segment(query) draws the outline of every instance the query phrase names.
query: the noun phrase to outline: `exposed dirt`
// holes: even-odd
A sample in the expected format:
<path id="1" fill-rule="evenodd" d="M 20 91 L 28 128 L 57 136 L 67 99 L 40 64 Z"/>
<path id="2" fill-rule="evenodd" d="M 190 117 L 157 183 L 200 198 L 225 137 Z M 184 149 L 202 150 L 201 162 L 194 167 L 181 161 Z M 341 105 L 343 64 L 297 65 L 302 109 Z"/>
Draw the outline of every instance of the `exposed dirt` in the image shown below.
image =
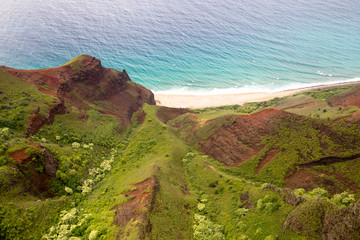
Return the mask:
<path id="1" fill-rule="evenodd" d="M 0 67 L 7 70 L 11 74 L 30 83 L 40 86 L 48 86 L 50 91 L 45 90 L 40 87 L 39 90 L 45 93 L 54 95 L 54 91 L 59 99 L 82 110 L 87 110 L 89 107 L 89 103 L 96 105 L 100 108 L 110 111 L 116 115 L 122 125 L 127 125 L 131 123 L 132 114 L 142 107 L 144 103 L 155 105 L 154 95 L 151 91 L 131 81 L 125 70 L 121 72 L 116 70 L 102 67 L 100 60 L 88 55 L 84 55 L 82 62 L 76 61 L 70 64 L 54 68 L 34 70 L 21 70 L 4 67 Z"/>
<path id="2" fill-rule="evenodd" d="M 39 90 L 41 92 L 45 94 L 47 94 L 51 95 L 56 96 L 56 91 L 46 90 L 40 87 Z"/>
<path id="3" fill-rule="evenodd" d="M 26 149 L 21 149 L 23 150 L 19 150 L 11 153 L 8 155 L 16 162 L 14 163 L 19 163 L 21 164 L 26 163 L 27 159 L 28 161 L 29 156 L 26 154 L 25 153 Z"/>
<path id="4" fill-rule="evenodd" d="M 136 116 L 136 120 L 137 118 L 138 123 L 142 124 L 144 122 L 146 115 L 147 114 L 143 111 L 139 112 Z"/>
<path id="5" fill-rule="evenodd" d="M 150 223 L 145 224 L 145 227 L 142 223 L 146 220 L 146 215 L 148 211 L 150 211 L 153 203 L 158 186 L 158 182 L 154 176 L 140 183 L 135 184 L 135 190 L 128 192 L 122 194 L 131 198 L 125 203 L 121 205 L 114 207 L 116 214 L 114 220 L 115 224 L 123 227 L 127 225 L 132 219 L 132 225 L 144 226 L 144 230 L 140 228 L 140 235 L 150 231 L 151 231 L 151 227 Z M 121 230 L 117 239 L 123 239 L 122 237 L 123 232 Z"/>
<path id="6" fill-rule="evenodd" d="M 255 172 L 255 175 L 257 175 L 261 169 L 277 155 L 280 151 L 275 149 L 270 149 L 272 150 L 267 151 L 264 158 L 260 160 L 259 164 Z"/>
<path id="7" fill-rule="evenodd" d="M 298 116 L 275 108 L 270 108 L 254 114 L 248 115 L 239 115 L 230 127 L 222 128 L 214 134 L 205 142 L 201 148 L 202 151 L 206 154 L 229 166 L 236 166 L 257 154 L 264 148 L 259 145 L 262 139 L 265 135 L 270 133 L 275 129 L 278 124 L 278 121 L 273 121 L 284 116 L 288 116 L 292 115 L 296 117 Z"/>
<path id="8" fill-rule="evenodd" d="M 297 171 L 296 170 L 290 171 L 287 175 L 285 179 L 285 187 L 292 189 L 303 188 L 307 191 L 309 191 L 317 187 L 321 187 L 326 189 L 330 194 L 340 193 L 348 189 L 354 192 L 358 192 L 359 188 L 357 183 L 347 178 L 341 174 L 337 172 L 335 168 L 332 168 L 332 172 L 313 168 L 309 167 L 304 167 Z"/>
<path id="9" fill-rule="evenodd" d="M 319 159 L 319 160 L 304 164 L 300 164 L 295 167 L 300 169 L 298 172 L 295 168 L 288 173 L 285 179 L 285 186 L 291 189 L 302 188 L 308 191 L 320 186 L 328 190 L 332 194 L 339 193 L 347 189 L 349 189 L 354 192 L 358 192 L 359 188 L 358 184 L 342 175 L 341 173 L 337 172 L 335 167 L 331 166 L 331 164 L 348 161 L 355 160 L 360 161 L 360 154 L 356 154 L 348 157 L 327 157 Z M 315 166 L 327 166 L 328 171 L 319 169 L 312 168 Z"/>
<path id="10" fill-rule="evenodd" d="M 56 173 L 58 166 L 58 162 L 53 156 L 51 152 L 46 149 L 41 148 L 38 144 L 32 143 L 30 144 L 38 147 L 39 153 L 36 153 L 29 156 L 25 153 L 26 149 L 19 150 L 9 154 L 15 161 L 15 165 L 23 175 L 21 176 L 27 180 L 25 188 L 29 192 L 37 196 L 48 197 L 52 197 L 52 195 L 49 191 L 51 187 L 49 179 L 50 180 L 56 177 Z"/>
<path id="11" fill-rule="evenodd" d="M 250 201 L 250 197 L 249 192 L 247 192 L 245 193 L 240 195 L 240 199 L 243 204 L 242 207 L 244 207 L 248 209 L 255 209 L 255 208 Z"/>
<path id="12" fill-rule="evenodd" d="M 344 107 L 351 106 L 355 106 L 360 107 L 360 87 L 359 85 L 342 93 L 329 98 L 327 101 L 329 105 L 333 107 L 340 106 Z"/>
<path id="13" fill-rule="evenodd" d="M 161 107 L 157 110 L 156 115 L 163 123 L 167 123 L 168 121 L 177 117 L 183 114 L 191 112 L 192 114 L 193 112 L 193 111 L 183 108 L 173 108 L 165 107 Z"/>
<path id="14" fill-rule="evenodd" d="M 304 170 L 297 171 L 293 171 L 289 172 L 285 179 L 285 187 L 291 189 L 303 188 L 307 191 L 309 191 L 321 185 L 321 179 L 316 176 L 308 171 L 304 169 Z"/>
<path id="15" fill-rule="evenodd" d="M 50 109 L 50 110 L 47 117 L 42 116 L 39 112 L 40 111 L 39 107 L 34 114 L 32 114 L 29 120 L 28 127 L 27 127 L 25 136 L 28 137 L 32 135 L 34 135 L 46 124 L 52 124 L 54 121 L 56 115 L 61 114 L 65 114 L 66 112 L 66 108 L 64 102 L 60 102 Z"/>

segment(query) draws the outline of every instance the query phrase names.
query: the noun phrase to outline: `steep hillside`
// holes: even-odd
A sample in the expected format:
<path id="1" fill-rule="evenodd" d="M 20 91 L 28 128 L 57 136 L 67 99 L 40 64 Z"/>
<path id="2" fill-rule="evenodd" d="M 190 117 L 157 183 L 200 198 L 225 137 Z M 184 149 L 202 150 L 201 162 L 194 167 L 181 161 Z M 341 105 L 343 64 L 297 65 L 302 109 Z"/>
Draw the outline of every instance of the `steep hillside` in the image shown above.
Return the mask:
<path id="1" fill-rule="evenodd" d="M 59 98 L 60 102 L 64 102 L 76 107 L 86 116 L 85 111 L 95 106 L 106 114 L 116 116 L 123 125 L 130 125 L 132 114 L 138 110 L 144 103 L 155 104 L 154 96 L 151 91 L 131 81 L 125 70 L 121 72 L 116 70 L 102 67 L 100 60 L 88 55 L 80 55 L 62 66 L 48 69 L 32 70 L 21 70 L 4 67 L 2 69 L 14 76 L 32 84 L 39 86 L 39 90 L 44 93 L 53 95 Z"/>
<path id="2" fill-rule="evenodd" d="M 19 70 L 2 67 L 0 73 L 0 239 L 202 239 L 284 239 L 360 239 L 360 133 L 357 100 L 358 86 L 318 90 L 263 102 L 194 110 L 154 106 L 153 96 L 150 91 L 132 82 L 126 73 L 102 67 L 99 60 L 82 54 L 61 67 L 41 70 Z"/>

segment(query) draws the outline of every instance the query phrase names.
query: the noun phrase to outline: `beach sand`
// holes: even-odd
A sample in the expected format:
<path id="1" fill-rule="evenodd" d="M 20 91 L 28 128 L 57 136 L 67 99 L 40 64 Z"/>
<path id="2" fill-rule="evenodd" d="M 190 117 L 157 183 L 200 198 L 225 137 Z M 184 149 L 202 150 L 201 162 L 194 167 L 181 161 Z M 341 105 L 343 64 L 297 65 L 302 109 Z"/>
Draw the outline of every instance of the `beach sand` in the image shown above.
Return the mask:
<path id="1" fill-rule="evenodd" d="M 282 97 L 305 91 L 327 88 L 337 87 L 340 86 L 360 84 L 360 80 L 356 82 L 350 82 L 340 83 L 310 87 L 271 93 L 265 92 L 251 93 L 233 94 L 211 95 L 181 95 L 159 94 L 155 94 L 156 105 L 162 106 L 182 108 L 199 108 L 219 106 L 241 104 L 248 102 L 255 102 L 264 101 L 272 99 L 276 97 Z"/>

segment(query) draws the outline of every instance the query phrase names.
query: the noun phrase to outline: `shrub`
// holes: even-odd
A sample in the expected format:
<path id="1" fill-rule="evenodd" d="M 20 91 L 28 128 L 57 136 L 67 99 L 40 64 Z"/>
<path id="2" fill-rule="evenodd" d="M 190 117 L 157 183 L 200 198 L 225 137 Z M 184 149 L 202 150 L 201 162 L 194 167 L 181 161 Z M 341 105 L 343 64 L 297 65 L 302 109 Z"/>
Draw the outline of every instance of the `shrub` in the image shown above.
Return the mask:
<path id="1" fill-rule="evenodd" d="M 249 211 L 249 209 L 243 208 L 238 208 L 240 209 L 236 210 L 236 213 L 240 218 L 246 216 Z"/>
<path id="2" fill-rule="evenodd" d="M 72 145 L 72 146 L 74 149 L 78 149 L 80 146 L 81 145 L 77 142 L 73 142 Z"/>
<path id="3" fill-rule="evenodd" d="M 73 194 L 73 190 L 71 188 L 67 187 L 66 186 L 64 190 L 70 195 Z"/>
<path id="4" fill-rule="evenodd" d="M 305 189 L 301 188 L 298 188 L 294 190 L 294 192 L 296 195 L 300 195 L 300 196 L 305 194 L 306 193 Z"/>
<path id="5" fill-rule="evenodd" d="M 195 219 L 193 227 L 194 229 L 194 239 L 197 240 L 222 240 L 226 238 L 222 232 L 222 226 L 218 224 L 216 224 L 211 221 L 204 216 L 199 214 L 195 214 Z"/>
<path id="6" fill-rule="evenodd" d="M 263 199 L 259 199 L 257 202 L 257 209 L 270 213 L 275 211 L 279 209 L 281 205 L 277 202 L 277 198 L 273 197 L 271 197 L 268 195 L 266 195 Z"/>
<path id="7" fill-rule="evenodd" d="M 201 211 L 205 209 L 205 204 L 203 203 L 198 203 L 197 207 L 199 211 Z"/>
<path id="8" fill-rule="evenodd" d="M 331 200 L 334 203 L 341 206 L 348 206 L 354 203 L 355 203 L 355 199 L 353 194 L 349 194 L 348 192 L 342 192 L 344 193 L 336 194 L 335 194 Z"/>
<path id="9" fill-rule="evenodd" d="M 34 155 L 39 154 L 39 150 L 34 146 L 30 146 L 25 150 L 25 154 L 29 156 L 30 156 Z"/>
<path id="10" fill-rule="evenodd" d="M 316 188 L 309 192 L 308 194 L 312 196 L 319 197 L 327 198 L 329 195 L 329 193 L 324 189 L 319 187 L 317 188 Z"/>

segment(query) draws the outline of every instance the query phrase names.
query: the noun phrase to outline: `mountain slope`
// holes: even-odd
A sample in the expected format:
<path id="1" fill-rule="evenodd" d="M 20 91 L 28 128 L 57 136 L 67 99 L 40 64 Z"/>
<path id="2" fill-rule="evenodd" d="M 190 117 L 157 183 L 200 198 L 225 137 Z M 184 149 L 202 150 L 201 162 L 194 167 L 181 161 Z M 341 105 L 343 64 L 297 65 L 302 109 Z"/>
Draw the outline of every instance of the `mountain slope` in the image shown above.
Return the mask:
<path id="1" fill-rule="evenodd" d="M 352 105 L 358 88 L 346 87 L 320 90 L 263 102 L 215 108 L 190 110 L 154 106 L 152 92 L 130 81 L 127 73 L 101 67 L 100 60 L 82 54 L 61 67 L 41 70 L 19 70 L 3 67 L 0 71 L 0 239 L 268 239 L 359 239 L 360 134 L 357 107 Z"/>

